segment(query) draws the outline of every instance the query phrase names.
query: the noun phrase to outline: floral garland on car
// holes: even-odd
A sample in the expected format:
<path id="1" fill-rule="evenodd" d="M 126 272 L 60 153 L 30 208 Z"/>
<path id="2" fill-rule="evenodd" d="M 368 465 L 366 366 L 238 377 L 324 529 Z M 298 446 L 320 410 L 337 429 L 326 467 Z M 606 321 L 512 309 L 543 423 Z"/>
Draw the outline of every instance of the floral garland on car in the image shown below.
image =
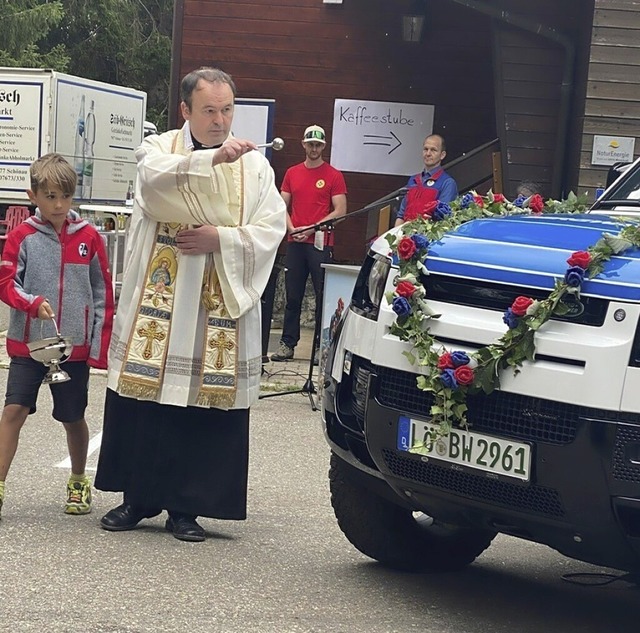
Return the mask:
<path id="1" fill-rule="evenodd" d="M 436 430 L 428 434 L 426 442 L 415 444 L 414 450 L 427 449 L 439 437 L 448 435 L 453 426 L 468 428 L 466 395 L 482 392 L 489 394 L 498 387 L 501 369 L 511 368 L 517 374 L 525 360 L 535 361 L 535 333 L 554 315 L 562 315 L 570 311 L 566 301 L 579 299 L 582 282 L 598 275 L 611 257 L 630 248 L 640 247 L 640 223 L 621 220 L 624 226 L 617 235 L 605 233 L 596 243 L 585 251 L 574 252 L 567 261 L 568 266 L 563 277 L 556 280 L 554 288 L 543 301 L 520 295 L 505 311 L 503 319 L 508 329 L 497 341 L 470 354 L 445 349 L 429 331 L 428 319 L 439 317 L 427 303 L 426 292 L 419 275 L 427 272 L 428 245 L 472 219 L 522 214 L 582 213 L 587 209 L 586 199 L 571 193 L 565 201 L 543 200 L 538 193 L 528 198 L 520 197 L 510 203 L 503 195 L 490 192 L 484 197 L 472 191 L 450 203 L 428 202 L 421 212 L 405 219 L 399 236 L 390 234 L 386 238 L 390 244 L 394 261 L 399 265 L 399 273 L 394 282 L 395 290 L 388 293 L 386 297 L 397 316 L 390 329 L 392 334 L 412 344 L 412 350 L 404 352 L 411 363 L 425 368 L 425 373 L 417 376 L 417 384 L 420 389 L 434 393 L 430 414 Z"/>

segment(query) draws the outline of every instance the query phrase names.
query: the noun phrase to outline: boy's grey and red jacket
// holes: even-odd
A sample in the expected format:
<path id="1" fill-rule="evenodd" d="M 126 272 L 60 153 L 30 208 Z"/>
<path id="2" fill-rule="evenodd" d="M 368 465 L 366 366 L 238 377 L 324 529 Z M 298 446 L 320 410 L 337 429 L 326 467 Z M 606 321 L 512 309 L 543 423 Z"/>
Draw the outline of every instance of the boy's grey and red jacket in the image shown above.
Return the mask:
<path id="1" fill-rule="evenodd" d="M 111 275 L 103 239 L 96 229 L 74 211 L 70 211 L 59 235 L 50 223 L 42 220 L 38 211 L 8 234 L 0 264 L 0 299 L 11 307 L 6 343 L 9 357 L 29 357 L 27 343 L 55 335 L 54 325 L 49 321 L 41 321 L 37 317 L 39 307 L 46 298 L 53 309 L 61 335 L 72 338 L 74 347 L 69 361 L 85 361 L 92 367 L 106 369 L 114 309 Z"/>

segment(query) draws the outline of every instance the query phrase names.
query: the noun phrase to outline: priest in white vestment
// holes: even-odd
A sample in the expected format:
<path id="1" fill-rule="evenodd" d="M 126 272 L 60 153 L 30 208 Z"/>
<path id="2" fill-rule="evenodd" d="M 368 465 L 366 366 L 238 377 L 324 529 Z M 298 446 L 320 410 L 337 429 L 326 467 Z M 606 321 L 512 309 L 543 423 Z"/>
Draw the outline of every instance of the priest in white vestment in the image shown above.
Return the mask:
<path id="1" fill-rule="evenodd" d="M 246 519 L 249 407 L 257 401 L 261 371 L 260 298 L 267 283 L 279 245 L 286 230 L 286 208 L 274 184 L 274 170 L 252 142 L 231 136 L 235 87 L 229 75 L 217 69 L 204 68 L 188 74 L 181 83 L 183 128 L 147 137 L 136 152 L 138 176 L 122 286 L 111 342 L 103 438 L 95 485 L 98 489 L 124 492 L 124 502 L 101 518 L 101 527 L 111 531 L 133 530 L 142 519 L 167 511 L 166 529 L 180 540 L 203 541 L 206 533 L 196 521 L 198 516 L 226 519 Z"/>

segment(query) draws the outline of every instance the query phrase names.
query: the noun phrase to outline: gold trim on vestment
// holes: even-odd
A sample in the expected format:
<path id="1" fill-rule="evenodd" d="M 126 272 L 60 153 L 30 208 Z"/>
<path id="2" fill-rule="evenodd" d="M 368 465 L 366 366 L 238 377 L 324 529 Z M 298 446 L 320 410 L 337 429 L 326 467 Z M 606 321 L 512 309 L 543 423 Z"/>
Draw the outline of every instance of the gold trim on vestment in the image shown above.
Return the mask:
<path id="1" fill-rule="evenodd" d="M 179 223 L 158 223 L 155 235 L 155 244 L 148 262 L 145 274 L 145 283 L 139 299 L 136 321 L 130 331 L 118 384 L 118 392 L 122 395 L 136 397 L 142 399 L 157 399 L 162 382 L 166 357 L 171 331 L 171 317 L 174 305 L 175 283 L 178 267 L 178 250 L 175 239 L 176 234 L 186 226 Z"/>
<path id="2" fill-rule="evenodd" d="M 156 230 L 155 242 L 146 267 L 144 288 L 140 295 L 136 319 L 131 329 L 124 353 L 124 357 L 118 383 L 118 391 L 121 395 L 159 401 L 164 379 L 170 380 L 177 375 L 170 370 L 166 375 L 167 355 L 170 345 L 180 253 L 176 243 L 176 234 L 190 225 L 158 222 Z M 201 295 L 202 313 L 188 314 L 188 318 L 207 319 L 197 331 L 203 332 L 202 342 L 186 342 L 185 357 L 196 355 L 191 361 L 202 360 L 196 405 L 229 409 L 235 404 L 238 378 L 238 322 L 230 317 L 225 305 L 218 275 L 215 269 L 213 254 L 206 257 Z M 243 167 L 241 159 L 233 163 L 223 164 L 217 171 L 228 201 L 229 220 L 226 226 L 238 226 L 242 220 L 244 194 Z M 185 158 L 177 176 L 178 187 L 194 220 L 207 220 L 196 196 L 192 193 L 187 171 L 190 155 Z M 185 279 L 183 283 L 193 283 L 193 279 Z M 180 338 L 180 327 L 174 334 Z M 185 388 L 190 389 L 190 384 L 182 383 Z M 210 217 L 207 223 L 212 224 Z"/>

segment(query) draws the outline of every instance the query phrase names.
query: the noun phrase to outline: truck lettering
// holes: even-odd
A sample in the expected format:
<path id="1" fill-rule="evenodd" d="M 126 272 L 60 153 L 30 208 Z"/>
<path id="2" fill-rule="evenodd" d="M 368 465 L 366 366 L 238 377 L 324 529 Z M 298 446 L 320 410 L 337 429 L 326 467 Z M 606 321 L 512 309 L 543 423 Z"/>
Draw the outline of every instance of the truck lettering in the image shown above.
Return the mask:
<path id="1" fill-rule="evenodd" d="M 135 118 L 126 116 L 121 114 L 116 114 L 112 113 L 110 116 L 111 125 L 117 125 L 134 128 L 136 127 L 135 122 Z"/>
<path id="2" fill-rule="evenodd" d="M 20 102 L 20 94 L 17 89 L 12 90 L 14 91 L 0 90 L 0 103 L 12 103 L 17 106 Z"/>

